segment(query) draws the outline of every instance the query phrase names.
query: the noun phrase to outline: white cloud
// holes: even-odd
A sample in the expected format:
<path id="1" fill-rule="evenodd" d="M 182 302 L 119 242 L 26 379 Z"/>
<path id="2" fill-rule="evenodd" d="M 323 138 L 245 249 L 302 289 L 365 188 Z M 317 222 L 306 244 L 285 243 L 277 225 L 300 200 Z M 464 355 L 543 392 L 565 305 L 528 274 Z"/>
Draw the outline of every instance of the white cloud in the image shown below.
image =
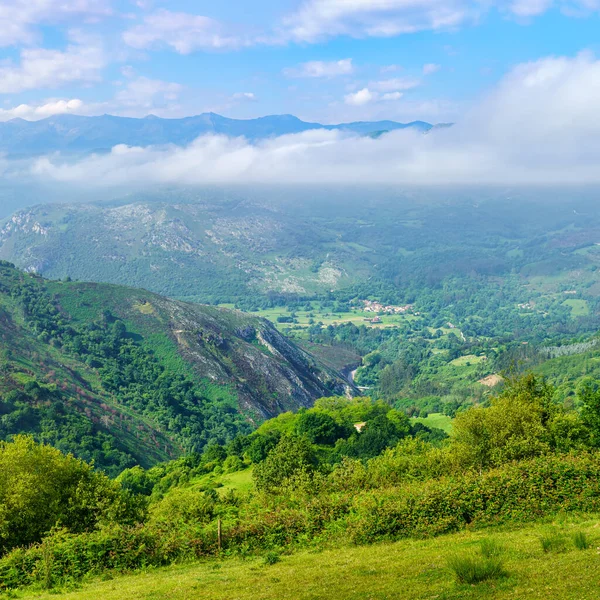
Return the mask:
<path id="1" fill-rule="evenodd" d="M 344 60 L 325 62 L 327 61 L 312 61 L 304 63 L 294 68 L 286 68 L 283 72 L 288 77 L 302 78 L 303 77 L 310 78 L 333 77 L 343 75 L 351 74 L 355 71 L 351 59 L 342 59 Z"/>
<path id="2" fill-rule="evenodd" d="M 394 78 L 369 83 L 369 87 L 377 91 L 383 92 L 398 91 L 404 91 L 412 89 L 419 86 L 421 82 L 419 79 L 411 78 Z"/>
<path id="3" fill-rule="evenodd" d="M 64 51 L 39 48 L 23 49 L 20 54 L 20 60 L 18 64 L 8 61 L 0 63 L 0 94 L 10 94 L 40 88 L 57 88 L 68 83 L 98 81 L 100 77 L 100 73 L 107 63 L 103 49 L 92 40 L 77 39 L 77 43 L 69 45 Z"/>
<path id="4" fill-rule="evenodd" d="M 219 136 L 205 136 L 184 148 L 140 148 L 116 147 L 110 154 L 94 156 L 74 162 L 55 156 L 36 161 L 32 172 L 40 178 L 89 185 L 128 185 L 132 182 L 200 184 L 211 183 L 332 183 L 457 184 L 537 184 L 600 183 L 600 121 L 596 116 L 600 100 L 600 62 L 588 53 L 573 58 L 554 57 L 518 66 L 501 81 L 480 104 L 465 114 L 460 123 L 451 128 L 434 130 L 426 136 L 412 129 L 391 132 L 376 140 L 335 131 L 311 131 L 252 144 L 241 138 L 235 139 Z"/>
<path id="5" fill-rule="evenodd" d="M 554 6 L 558 6 L 565 15 L 578 16 L 600 10 L 600 0 L 372 0 L 303 0 L 298 9 L 285 18 L 280 33 L 280 39 L 312 43 L 336 36 L 369 37 L 390 37 L 427 30 L 452 30 L 464 24 L 476 23 L 480 17 L 493 7 L 518 17 L 534 17 L 544 13 Z"/>
<path id="6" fill-rule="evenodd" d="M 398 65 L 392 64 L 391 65 L 387 65 L 380 67 L 380 71 L 382 74 L 395 72 L 402 69 L 403 68 Z"/>
<path id="7" fill-rule="evenodd" d="M 111 0 L 4 0 L 0 4 L 0 46 L 6 46 L 23 43 L 33 43 L 36 39 L 35 25 L 68 22 L 76 19 L 78 23 L 95 20 L 112 14 Z"/>
<path id="8" fill-rule="evenodd" d="M 395 101 L 399 100 L 405 95 L 401 92 L 397 91 L 396 92 L 392 92 L 386 93 L 381 96 L 381 100 L 386 101 Z"/>
<path id="9" fill-rule="evenodd" d="M 55 99 L 36 104 L 23 104 L 10 108 L 0 110 L 0 121 L 7 121 L 14 118 L 20 118 L 33 121 L 60 114 L 97 115 L 108 113 L 123 116 L 143 117 L 151 113 L 160 116 L 180 116 L 181 111 L 178 103 L 179 97 L 184 88 L 181 84 L 147 78 L 142 76 L 133 77 L 108 101 L 86 103 L 79 99 Z"/>
<path id="10" fill-rule="evenodd" d="M 147 113 L 149 111 L 168 108 L 170 104 L 177 100 L 184 87 L 179 84 L 140 76 L 129 81 L 124 89 L 120 90 L 115 96 L 114 102 L 118 108 L 120 114 L 133 110 L 133 114 Z"/>
<path id="11" fill-rule="evenodd" d="M 179 12 L 173 12 L 163 9 L 146 16 L 142 24 L 134 26 L 123 34 L 123 38 L 126 44 L 137 49 L 146 49 L 164 46 L 170 47 L 180 54 L 189 54 L 198 50 L 216 50 L 237 48 L 249 44 L 239 37 L 226 32 L 225 27 L 222 23 L 208 17 Z"/>
<path id="12" fill-rule="evenodd" d="M 428 75 L 433 74 L 437 72 L 441 69 L 441 65 L 433 63 L 428 63 L 423 66 L 423 67 L 422 71 L 424 75 Z"/>
<path id="13" fill-rule="evenodd" d="M 132 66 L 128 65 L 124 65 L 120 70 L 122 75 L 127 78 L 131 78 L 135 76 L 135 70 Z"/>
<path id="14" fill-rule="evenodd" d="M 368 86 L 361 89 L 355 92 L 347 94 L 344 98 L 344 103 L 350 106 L 363 107 L 366 105 L 381 101 L 386 102 L 399 100 L 404 96 L 403 91 L 409 90 L 419 85 L 420 81 L 416 79 L 406 78 L 395 78 L 385 80 L 370 82 Z"/>
<path id="15" fill-rule="evenodd" d="M 324 38 L 342 35 L 358 37 L 374 36 L 379 37 L 389 37 L 424 30 L 436 30 L 457 27 L 479 11 L 478 5 L 464 0 L 305 0 L 297 12 L 286 18 L 287 35 L 292 39 L 299 41 L 314 42 Z"/>
<path id="16" fill-rule="evenodd" d="M 368 88 L 364 88 L 354 93 L 347 94 L 344 99 L 345 103 L 349 105 L 356 106 L 363 106 L 376 99 L 376 94 L 372 93 Z"/>
<path id="17" fill-rule="evenodd" d="M 519 17 L 530 17 L 537 16 L 546 12 L 553 4 L 553 0 L 515 0 L 509 4 L 508 8 L 510 12 Z"/>
<path id="18" fill-rule="evenodd" d="M 62 114 L 86 114 L 89 109 L 80 99 L 72 99 L 68 100 L 57 100 L 49 101 L 43 104 L 36 105 L 28 104 L 22 104 L 10 109 L 0 109 L 0 121 L 7 121 L 11 119 L 18 118 L 29 120 L 39 120 L 53 115 Z"/>
<path id="19" fill-rule="evenodd" d="M 256 96 L 254 93 L 250 92 L 239 92 L 232 95 L 232 99 L 235 101 L 246 101 L 253 102 L 257 100 Z"/>

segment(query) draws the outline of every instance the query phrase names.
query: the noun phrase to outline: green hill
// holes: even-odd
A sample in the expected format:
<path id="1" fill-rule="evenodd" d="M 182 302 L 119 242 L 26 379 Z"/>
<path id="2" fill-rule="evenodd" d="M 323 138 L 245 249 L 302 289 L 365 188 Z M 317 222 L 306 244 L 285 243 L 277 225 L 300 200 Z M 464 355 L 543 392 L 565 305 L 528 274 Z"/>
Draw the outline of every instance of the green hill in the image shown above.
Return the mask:
<path id="1" fill-rule="evenodd" d="M 280 335 L 268 321 L 235 311 L 173 301 L 145 291 L 111 285 L 48 281 L 22 272 L 5 262 L 0 265 L 0 438 L 5 439 L 15 433 L 28 433 L 116 473 L 136 463 L 146 466 L 190 452 L 197 452 L 210 442 L 226 442 L 240 432 L 247 432 L 265 418 L 312 404 L 316 398 L 346 391 L 347 384 L 333 371 Z"/>

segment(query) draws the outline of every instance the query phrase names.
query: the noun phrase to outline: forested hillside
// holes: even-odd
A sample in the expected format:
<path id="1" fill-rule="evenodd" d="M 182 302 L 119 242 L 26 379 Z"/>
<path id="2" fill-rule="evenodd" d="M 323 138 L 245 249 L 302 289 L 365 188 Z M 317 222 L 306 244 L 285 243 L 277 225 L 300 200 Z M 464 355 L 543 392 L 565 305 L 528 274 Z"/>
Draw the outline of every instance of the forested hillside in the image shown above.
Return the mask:
<path id="1" fill-rule="evenodd" d="M 557 307 L 548 306 L 549 293 L 577 290 L 578 297 L 562 296 L 561 301 L 586 299 L 586 308 L 578 307 L 583 313 L 597 305 L 598 236 L 600 220 L 594 191 L 558 192 L 550 199 L 542 188 L 508 192 L 500 189 L 436 190 L 393 190 L 385 188 L 270 188 L 164 188 L 97 203 L 44 204 L 15 213 L 0 225 L 0 257 L 49 277 L 100 281 L 142 287 L 172 297 L 215 303 L 236 302 L 245 309 L 258 309 L 297 300 L 322 299 L 332 293 L 341 301 L 359 295 L 397 304 L 418 302 L 419 309 L 430 311 L 450 307 L 453 320 L 480 317 L 479 328 L 497 327 L 499 318 L 517 328 L 518 319 L 495 311 L 500 306 L 532 303 L 537 310 L 549 310 L 554 322 Z M 505 201 L 508 193 L 514 196 L 510 204 Z"/>
<path id="2" fill-rule="evenodd" d="M 6 439 L 17 433 L 27 433 L 116 473 L 133 464 L 149 465 L 188 452 L 199 451 L 210 442 L 223 442 L 251 429 L 267 417 L 312 404 L 319 396 L 344 392 L 348 385 L 333 371 L 283 337 L 267 321 L 234 311 L 172 301 L 141 290 L 107 285 L 47 281 L 21 272 L 8 263 L 0 264 L 0 334 L 2 342 L 0 391 L 1 405 L 0 437 Z"/>

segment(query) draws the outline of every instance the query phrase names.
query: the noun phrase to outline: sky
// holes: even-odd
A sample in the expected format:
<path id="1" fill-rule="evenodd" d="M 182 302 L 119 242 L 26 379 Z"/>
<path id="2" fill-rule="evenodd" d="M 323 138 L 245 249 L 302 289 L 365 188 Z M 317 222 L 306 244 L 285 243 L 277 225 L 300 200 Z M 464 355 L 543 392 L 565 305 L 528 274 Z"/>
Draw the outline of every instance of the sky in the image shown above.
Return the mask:
<path id="1" fill-rule="evenodd" d="M 503 86 L 517 71 L 549 61 L 594 62 L 599 49 L 600 0 L 262 0 L 228 0 L 221 2 L 202 0 L 3 0 L 0 4 L 0 121 L 17 117 L 34 120 L 61 113 L 181 117 L 210 111 L 236 118 L 250 118 L 270 114 L 293 114 L 305 120 L 329 123 L 362 120 L 390 119 L 402 121 L 458 122 L 492 101 L 489 95 L 509 93 Z"/>

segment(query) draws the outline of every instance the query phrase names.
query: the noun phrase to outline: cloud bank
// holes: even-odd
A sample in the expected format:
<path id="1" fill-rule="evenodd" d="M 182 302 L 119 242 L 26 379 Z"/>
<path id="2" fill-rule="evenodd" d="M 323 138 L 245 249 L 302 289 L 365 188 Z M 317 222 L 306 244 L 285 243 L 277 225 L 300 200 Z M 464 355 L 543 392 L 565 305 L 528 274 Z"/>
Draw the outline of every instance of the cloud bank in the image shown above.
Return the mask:
<path id="1" fill-rule="evenodd" d="M 308 183 L 483 184 L 547 184 L 600 183 L 600 121 L 596 116 L 600 100 L 600 61 L 590 54 L 582 54 L 573 58 L 553 57 L 518 66 L 452 128 L 435 129 L 425 136 L 413 129 L 391 132 L 377 139 L 353 136 L 333 131 L 311 131 L 252 144 L 241 138 L 205 136 L 186 147 L 148 148 L 115 147 L 110 154 L 89 157 L 74 163 L 55 155 L 35 161 L 30 173 L 40 178 L 69 183 L 128 186 L 168 183 L 196 184 L 219 183 Z"/>

